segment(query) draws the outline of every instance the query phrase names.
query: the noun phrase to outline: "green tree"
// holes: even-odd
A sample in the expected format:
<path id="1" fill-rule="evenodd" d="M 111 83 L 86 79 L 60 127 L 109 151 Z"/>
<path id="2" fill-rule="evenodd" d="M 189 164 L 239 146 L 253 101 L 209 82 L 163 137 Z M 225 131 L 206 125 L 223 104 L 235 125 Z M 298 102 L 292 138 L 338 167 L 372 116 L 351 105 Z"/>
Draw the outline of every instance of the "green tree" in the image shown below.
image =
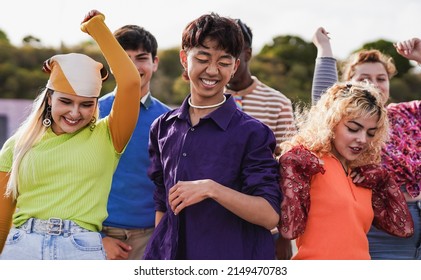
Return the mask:
<path id="1" fill-rule="evenodd" d="M 189 82 L 185 80 L 180 75 L 175 81 L 173 85 L 173 103 L 170 104 L 176 104 L 180 105 L 187 95 L 190 94 L 190 87 Z"/>
<path id="2" fill-rule="evenodd" d="M 178 78 L 181 74 L 183 70 L 182 66 L 180 62 L 179 54 L 180 50 L 179 48 L 170 48 L 172 49 L 162 50 L 158 52 L 159 62 L 159 71 L 164 75 L 172 79 L 174 79 Z"/>
<path id="3" fill-rule="evenodd" d="M 172 49 L 162 50 L 158 51 L 159 62 L 159 66 L 157 71 L 154 76 L 151 82 L 151 88 L 153 95 L 159 99 L 163 102 L 172 106 L 177 106 L 181 104 L 182 100 L 179 96 L 185 96 L 186 92 L 183 92 L 184 89 L 178 86 L 179 81 L 178 80 L 182 73 L 183 69 L 180 63 L 179 54 L 179 48 L 170 48 Z"/>
<path id="4" fill-rule="evenodd" d="M 74 52 L 83 53 L 102 63 L 109 69 L 108 65 L 96 44 L 92 40 L 88 40 L 74 46 L 67 46 L 63 44 L 57 48 L 47 48 L 42 46 L 41 42 L 30 36 L 26 38 L 27 43 L 18 48 L 10 44 L 6 34 L 0 30 L 0 90 L 2 98 L 15 98 L 34 99 L 40 89 L 44 87 L 48 78 L 48 74 L 42 72 L 42 65 L 45 60 L 56 54 Z M 252 73 L 263 82 L 280 91 L 290 98 L 294 104 L 310 101 L 310 96 L 315 60 L 317 51 L 313 44 L 295 36 L 276 36 L 271 43 L 264 46 L 261 51 L 253 57 L 250 65 Z M 181 76 L 183 69 L 179 61 L 179 48 L 172 48 L 165 50 L 160 50 L 158 54 L 160 60 L 158 70 L 152 79 L 151 88 L 154 95 L 167 104 L 174 107 L 179 106 L 189 91 L 189 85 Z M 421 91 L 421 74 L 410 71 L 412 67 L 408 61 L 396 53 L 392 43 L 384 40 L 379 40 L 365 44 L 361 48 L 375 48 L 392 56 L 397 66 L 398 76 L 392 79 L 390 86 L 391 102 L 398 102 L 417 99 Z M 104 83 L 101 91 L 102 95 L 113 90 L 115 86 L 115 80 L 110 70 L 109 79 Z"/>
<path id="5" fill-rule="evenodd" d="M 10 42 L 7 35 L 4 31 L 0 29 L 0 43 L 1 43 L 5 44 L 10 45 Z"/>
<path id="6" fill-rule="evenodd" d="M 280 91 L 293 101 L 301 100 L 306 102 L 310 101 L 311 84 L 314 68 L 314 63 L 317 51 L 313 44 L 305 41 L 299 37 L 287 35 L 288 36 L 279 36 L 274 38 L 272 43 L 264 46 L 259 54 L 255 55 L 251 62 L 250 66 L 252 73 L 256 76 L 263 82 Z"/>
<path id="7" fill-rule="evenodd" d="M 275 58 L 285 65 L 287 73 L 293 65 L 297 63 L 304 64 L 313 63 L 317 53 L 315 48 L 313 44 L 305 41 L 301 38 L 296 36 L 287 35 L 285 36 L 279 36 L 274 38 L 272 44 L 264 46 L 259 54 L 265 56 L 269 58 Z"/>
<path id="8" fill-rule="evenodd" d="M 398 54 L 394 46 L 393 47 L 393 42 L 381 39 L 376 41 L 370 42 L 364 44 L 361 49 L 376 49 L 390 56 L 393 60 L 397 69 L 397 77 L 401 77 L 407 73 L 412 67 L 408 59 L 405 58 Z"/>

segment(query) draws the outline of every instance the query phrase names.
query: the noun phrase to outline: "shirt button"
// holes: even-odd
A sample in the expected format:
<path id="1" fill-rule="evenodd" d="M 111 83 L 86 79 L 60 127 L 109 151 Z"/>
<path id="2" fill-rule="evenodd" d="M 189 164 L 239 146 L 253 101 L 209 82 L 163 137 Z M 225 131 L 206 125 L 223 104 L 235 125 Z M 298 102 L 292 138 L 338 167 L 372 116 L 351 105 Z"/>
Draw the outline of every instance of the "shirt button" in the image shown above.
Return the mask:
<path id="1" fill-rule="evenodd" d="M 185 153 L 181 154 L 185 157 L 187 156 L 187 153 Z"/>
<path id="2" fill-rule="evenodd" d="M 196 129 L 192 128 L 191 127 L 191 131 L 194 131 Z"/>

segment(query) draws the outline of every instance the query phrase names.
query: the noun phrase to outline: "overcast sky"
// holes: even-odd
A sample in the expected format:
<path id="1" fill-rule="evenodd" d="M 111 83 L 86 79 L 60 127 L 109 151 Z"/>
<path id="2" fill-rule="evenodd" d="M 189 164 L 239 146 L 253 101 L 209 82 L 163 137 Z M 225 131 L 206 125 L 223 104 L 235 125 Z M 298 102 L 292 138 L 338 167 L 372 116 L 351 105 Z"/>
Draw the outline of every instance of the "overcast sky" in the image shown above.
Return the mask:
<path id="1" fill-rule="evenodd" d="M 256 53 L 266 44 L 271 43 L 273 38 L 280 35 L 296 35 L 310 42 L 316 27 L 323 26 L 331 33 L 333 50 L 337 58 L 344 58 L 364 43 L 380 39 L 395 41 L 408 39 L 416 36 L 421 38 L 421 0 L 252 0 L 120 0 L 13 0 L 1 3 L 0 10 L 0 29 L 4 31 L 14 45 L 19 46 L 24 36 L 31 35 L 42 40 L 43 45 L 57 47 L 62 42 L 69 46 L 77 44 L 90 38 L 79 30 L 79 24 L 86 12 L 94 8 L 99 10 L 105 14 L 107 24 L 112 31 L 125 24 L 136 24 L 144 27 L 156 36 L 160 48 L 179 47 L 182 30 L 188 22 L 205 13 L 213 12 L 234 18 L 240 18 L 253 29 L 254 37 L 253 47 Z"/>

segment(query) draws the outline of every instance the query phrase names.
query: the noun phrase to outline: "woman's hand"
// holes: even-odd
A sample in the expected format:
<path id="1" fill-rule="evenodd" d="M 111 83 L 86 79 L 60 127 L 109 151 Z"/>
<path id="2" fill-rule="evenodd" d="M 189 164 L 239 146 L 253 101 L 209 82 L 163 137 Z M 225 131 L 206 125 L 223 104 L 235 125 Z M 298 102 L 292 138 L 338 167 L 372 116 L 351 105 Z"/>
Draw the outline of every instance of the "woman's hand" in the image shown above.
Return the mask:
<path id="1" fill-rule="evenodd" d="M 92 10 L 88 12 L 85 16 L 82 22 L 81 23 L 87 22 L 89 20 L 97 15 L 102 14 L 102 13 L 97 10 Z"/>
<path id="2" fill-rule="evenodd" d="M 312 39 L 313 43 L 317 48 L 318 52 L 318 57 L 333 57 L 333 53 L 331 47 L 329 33 L 323 27 L 319 27 L 315 32 Z"/>
<path id="3" fill-rule="evenodd" d="M 408 40 L 398 42 L 394 44 L 395 47 L 398 53 L 407 59 L 416 61 L 417 63 L 421 63 L 421 39 L 417 38 L 413 38 Z"/>
<path id="4" fill-rule="evenodd" d="M 82 31 L 88 34 L 89 34 L 87 27 L 89 23 L 89 21 L 93 18 L 97 16 L 100 16 L 104 22 L 105 18 L 105 16 L 97 10 L 90 10 L 85 16 L 82 22 L 80 27 Z"/>
<path id="5" fill-rule="evenodd" d="M 359 184 L 363 182 L 365 178 L 363 175 L 358 172 L 354 171 L 352 172 L 351 172 L 350 176 L 353 180 L 354 185 L 355 184 Z"/>

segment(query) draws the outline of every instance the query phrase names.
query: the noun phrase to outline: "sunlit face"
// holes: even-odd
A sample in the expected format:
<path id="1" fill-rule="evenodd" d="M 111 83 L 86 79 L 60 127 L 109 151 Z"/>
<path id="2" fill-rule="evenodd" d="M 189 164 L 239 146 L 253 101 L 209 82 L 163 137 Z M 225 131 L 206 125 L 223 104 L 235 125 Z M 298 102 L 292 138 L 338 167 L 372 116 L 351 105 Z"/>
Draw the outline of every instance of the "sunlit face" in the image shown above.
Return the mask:
<path id="1" fill-rule="evenodd" d="M 346 120 L 344 119 L 340 121 L 334 130 L 334 138 L 332 141 L 332 153 L 338 160 L 342 162 L 343 166 L 348 166 L 348 163 L 357 159 L 367 148 L 370 144 L 377 130 L 377 123 L 379 118 L 376 115 L 371 117 L 362 117 L 350 120 Z"/>
<path id="2" fill-rule="evenodd" d="M 355 73 L 351 80 L 354 81 L 362 81 L 367 80 L 371 83 L 375 85 L 381 91 L 383 99 L 383 103 L 386 103 L 389 98 L 389 89 L 390 83 L 389 79 L 388 74 L 383 64 L 379 62 L 371 63 L 365 63 L 359 64 L 355 66 Z"/>
<path id="3" fill-rule="evenodd" d="M 181 50 L 180 53 L 180 60 L 183 66 L 187 71 L 190 82 L 190 87 L 193 103 L 197 105 L 203 105 L 214 104 L 220 101 L 221 96 L 223 95 L 224 89 L 239 65 L 239 60 L 235 58 L 224 50 L 219 49 L 218 42 L 210 39 L 205 39 L 203 46 L 195 47 L 187 51 Z"/>
<path id="4" fill-rule="evenodd" d="M 51 107 L 51 113 L 53 121 L 51 127 L 54 133 L 58 135 L 75 132 L 87 126 L 91 121 L 97 108 L 97 98 L 93 97 L 82 97 L 58 92 L 54 92 L 48 99 L 48 103 Z"/>
<path id="5" fill-rule="evenodd" d="M 141 77 L 141 95 L 142 97 L 149 92 L 150 88 L 150 83 L 153 73 L 157 71 L 159 60 L 157 56 L 155 59 L 152 59 L 152 54 L 142 49 L 137 50 L 126 50 L 126 52 L 135 65 Z"/>

